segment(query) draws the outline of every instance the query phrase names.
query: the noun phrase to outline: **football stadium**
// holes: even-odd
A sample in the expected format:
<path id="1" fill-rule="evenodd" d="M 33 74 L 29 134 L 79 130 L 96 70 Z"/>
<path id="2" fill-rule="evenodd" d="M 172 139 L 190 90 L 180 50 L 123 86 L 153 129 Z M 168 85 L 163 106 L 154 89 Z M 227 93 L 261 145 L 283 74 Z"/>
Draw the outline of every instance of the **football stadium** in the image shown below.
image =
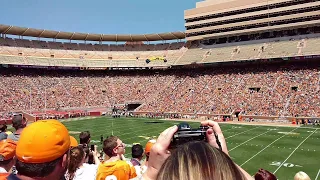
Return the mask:
<path id="1" fill-rule="evenodd" d="M 230 180 L 234 179 L 281 180 L 320 180 L 320 10 L 320 0 L 206 0 L 195 3 L 195 7 L 184 11 L 185 31 L 139 34 L 104 34 L 41 29 L 37 28 L 0 24 L 0 178 L 11 179 L 94 179 L 164 179 L 213 179 Z"/>

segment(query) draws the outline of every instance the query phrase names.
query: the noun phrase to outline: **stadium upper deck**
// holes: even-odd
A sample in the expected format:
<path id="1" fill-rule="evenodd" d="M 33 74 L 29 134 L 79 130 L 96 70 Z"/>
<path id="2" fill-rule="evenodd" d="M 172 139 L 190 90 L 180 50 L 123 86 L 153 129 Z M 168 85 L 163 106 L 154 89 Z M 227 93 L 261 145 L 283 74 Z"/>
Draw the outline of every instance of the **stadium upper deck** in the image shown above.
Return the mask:
<path id="1" fill-rule="evenodd" d="M 217 39 L 226 37 L 229 38 L 244 35 L 248 35 L 252 34 L 277 31 L 284 30 L 293 30 L 297 31 L 299 28 L 316 27 L 320 24 L 319 14 L 320 15 L 320 0 L 236 0 L 230 0 L 224 1 L 220 0 L 216 1 L 210 0 L 197 3 L 197 8 L 185 11 L 186 29 L 186 39 L 189 40 Z"/>
<path id="2" fill-rule="evenodd" d="M 40 38 L 46 38 L 59 39 L 72 40 L 95 41 L 100 41 L 98 42 L 107 41 L 125 41 L 123 42 L 129 41 L 133 42 L 140 41 L 160 41 L 180 39 L 185 39 L 185 32 L 174 32 L 155 34 L 137 34 L 135 35 L 131 34 L 127 35 L 109 34 L 92 34 L 86 33 L 66 32 L 40 29 L 21 27 L 6 25 L 0 25 L 0 33 L 4 36 L 9 35 L 26 36 Z"/>
<path id="3" fill-rule="evenodd" d="M 44 30 L 4 25 L 0 25 L 0 64 L 40 66 L 56 66 L 84 68 L 134 68 L 157 67 L 166 68 L 177 65 L 185 65 L 197 63 L 204 64 L 230 61 L 263 60 L 282 58 L 286 59 L 295 58 L 303 59 L 318 58 L 320 54 L 319 42 L 320 38 L 320 24 L 318 19 L 320 11 L 320 0 L 296 0 L 292 1 L 286 0 L 241 0 L 214 1 L 208 0 L 197 3 L 197 8 L 185 11 L 186 27 L 186 33 L 180 32 L 138 35 L 114 35 L 78 33 Z M 102 41 L 128 41 L 124 44 L 106 44 Z M 167 43 L 164 40 L 173 40 L 174 38 L 179 42 Z M 148 42 L 161 41 L 165 42 L 160 44 L 153 44 Z M 24 36 L 40 38 L 35 41 Z M 41 38 L 52 38 L 52 41 L 45 41 Z M 188 42 L 180 41 L 186 37 Z M 57 39 L 70 40 L 61 42 Z M 149 62 L 150 58 L 156 60 Z M 12 39 L 12 35 L 17 36 Z"/>
<path id="4" fill-rule="evenodd" d="M 167 67 L 171 65 L 183 54 L 186 43 L 180 40 L 185 38 L 185 32 L 174 32 L 155 34 L 117 35 L 80 33 L 55 31 L 49 30 L 29 28 L 5 25 L 0 25 L 0 56 L 0 64 L 30 65 L 35 66 L 58 66 L 81 67 L 161 67 Z M 124 44 L 105 44 L 104 41 L 113 42 L 127 42 Z M 170 43 L 166 43 L 165 40 L 176 40 L 179 42 Z M 165 43 L 149 44 L 153 41 L 162 41 Z M 40 38 L 52 38 L 52 41 L 45 41 Z M 68 40 L 71 42 L 59 41 L 59 39 Z M 36 40 L 29 40 L 33 37 L 39 38 Z M 151 59 L 151 63 L 146 63 L 147 59 Z"/>

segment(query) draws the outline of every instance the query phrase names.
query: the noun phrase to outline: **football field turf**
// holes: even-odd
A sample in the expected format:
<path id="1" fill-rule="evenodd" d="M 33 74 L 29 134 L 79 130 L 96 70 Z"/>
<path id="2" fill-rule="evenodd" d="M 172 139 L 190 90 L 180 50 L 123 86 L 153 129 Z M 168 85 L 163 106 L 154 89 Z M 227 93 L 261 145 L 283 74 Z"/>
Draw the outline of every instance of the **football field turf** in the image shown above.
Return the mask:
<path id="1" fill-rule="evenodd" d="M 320 180 L 320 129 L 315 128 L 281 127 L 242 125 L 224 124 L 220 124 L 225 137 L 231 158 L 253 176 L 261 167 L 275 173 L 279 180 L 292 180 L 295 174 L 299 171 L 303 171 L 307 173 L 312 180 Z M 116 119 L 109 117 L 102 117 L 93 119 L 81 120 L 72 120 L 63 122 L 67 127 L 72 135 L 78 139 L 79 133 L 86 130 L 90 131 L 92 142 L 101 148 L 100 137 L 102 135 L 106 137 L 112 134 L 118 136 L 127 145 L 125 158 L 131 158 L 131 145 L 134 143 L 139 143 L 144 146 L 149 138 L 158 136 L 165 128 L 181 123 L 176 121 L 160 120 L 141 118 L 120 118 Z M 192 128 L 198 128 L 200 124 L 199 122 L 188 122 Z"/>

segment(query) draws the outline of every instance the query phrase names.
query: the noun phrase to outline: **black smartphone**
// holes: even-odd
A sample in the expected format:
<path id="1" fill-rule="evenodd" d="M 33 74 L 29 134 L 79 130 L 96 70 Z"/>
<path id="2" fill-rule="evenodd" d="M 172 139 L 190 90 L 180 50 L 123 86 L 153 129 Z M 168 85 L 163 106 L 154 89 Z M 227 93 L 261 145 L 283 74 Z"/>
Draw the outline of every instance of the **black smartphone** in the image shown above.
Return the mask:
<path id="1" fill-rule="evenodd" d="M 91 151 L 94 151 L 95 150 L 95 146 L 93 145 L 91 145 L 90 148 Z"/>

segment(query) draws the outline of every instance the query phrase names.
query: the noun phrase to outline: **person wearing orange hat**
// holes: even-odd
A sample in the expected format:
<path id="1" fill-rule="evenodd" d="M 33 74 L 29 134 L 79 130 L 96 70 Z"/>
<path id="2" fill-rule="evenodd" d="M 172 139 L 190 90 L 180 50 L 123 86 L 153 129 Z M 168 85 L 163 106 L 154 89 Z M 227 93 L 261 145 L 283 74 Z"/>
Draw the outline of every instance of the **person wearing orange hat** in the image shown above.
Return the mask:
<path id="1" fill-rule="evenodd" d="M 77 147 L 78 145 L 78 143 L 76 139 L 72 136 L 70 136 L 70 147 Z"/>
<path id="2" fill-rule="evenodd" d="M 15 156 L 16 146 L 16 142 L 15 142 L 11 140 L 8 139 L 0 141 L 0 173 L 7 173 L 11 170 L 15 163 Z"/>
<path id="3" fill-rule="evenodd" d="M 147 143 L 145 147 L 145 154 L 146 158 L 144 163 L 141 167 L 141 171 L 143 175 L 145 172 L 146 172 L 148 164 L 150 154 L 151 150 L 151 149 L 156 142 L 156 140 L 154 139 L 150 139 Z"/>
<path id="4" fill-rule="evenodd" d="M 67 169 L 67 162 L 70 146 L 70 137 L 67 128 L 60 122 L 56 120 L 41 120 L 33 123 L 26 127 L 22 132 L 16 148 L 16 168 L 19 174 L 15 175 L 11 174 L 6 179 L 13 180 L 29 180 L 38 179 L 45 180 L 62 179 Z"/>
<path id="5" fill-rule="evenodd" d="M 151 149 L 156 142 L 156 140 L 154 139 L 150 139 L 147 143 L 145 148 L 146 162 L 147 164 L 150 155 Z"/>
<path id="6" fill-rule="evenodd" d="M 125 152 L 125 144 L 116 136 L 109 136 L 103 143 L 103 150 L 105 154 L 105 159 L 100 164 L 97 171 L 96 180 L 114 179 L 123 180 L 128 180 L 137 177 L 137 175 L 134 167 L 127 163 L 122 157 Z"/>

